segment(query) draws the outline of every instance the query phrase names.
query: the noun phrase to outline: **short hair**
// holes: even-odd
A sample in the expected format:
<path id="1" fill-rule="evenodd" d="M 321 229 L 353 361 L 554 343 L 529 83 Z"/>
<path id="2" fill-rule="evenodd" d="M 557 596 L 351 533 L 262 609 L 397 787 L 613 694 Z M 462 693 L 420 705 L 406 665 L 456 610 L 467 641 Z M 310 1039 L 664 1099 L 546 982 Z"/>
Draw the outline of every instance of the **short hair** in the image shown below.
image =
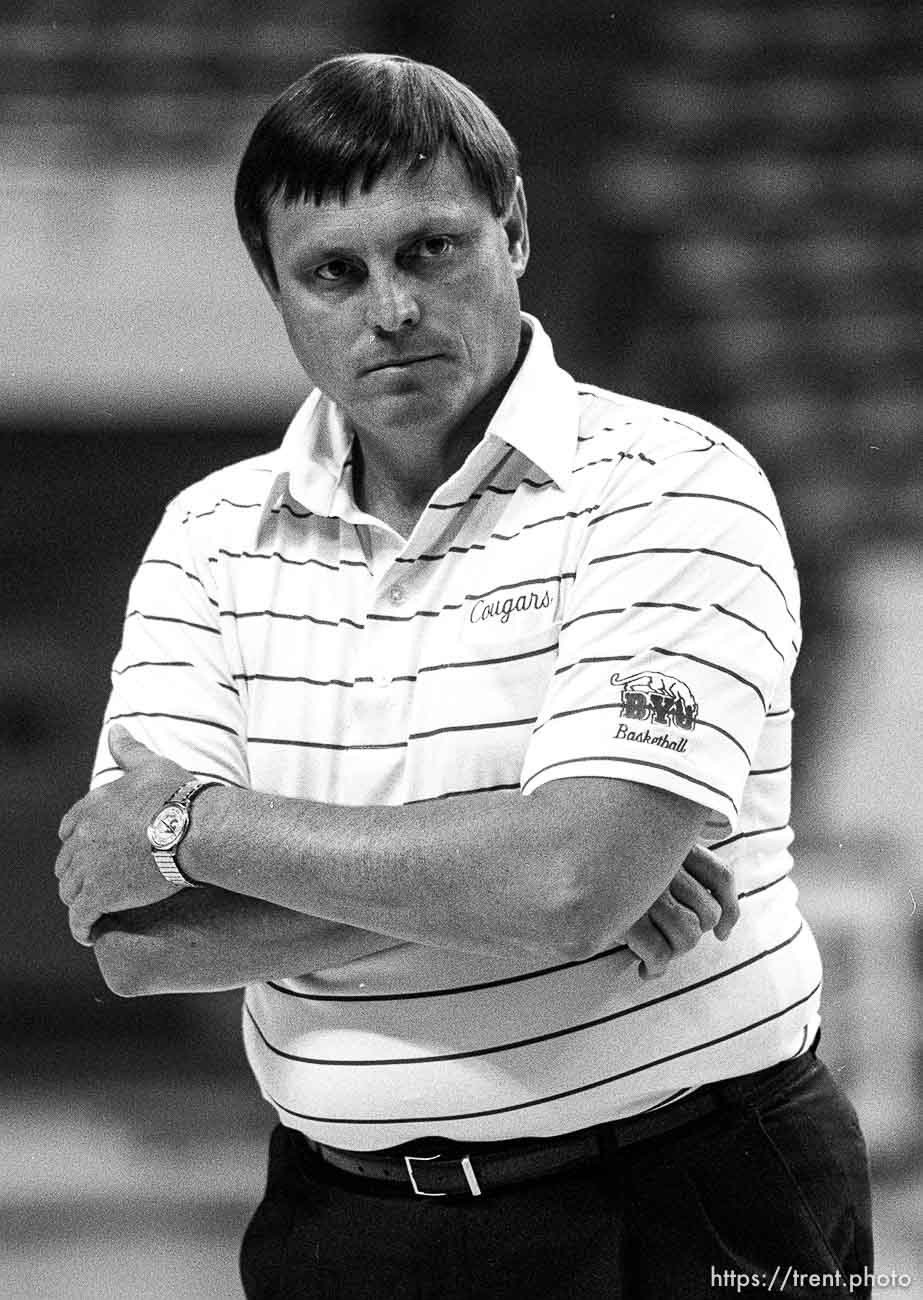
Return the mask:
<path id="1" fill-rule="evenodd" d="M 280 192 L 286 205 L 311 199 L 317 205 L 336 195 L 344 202 L 354 185 L 367 192 L 384 172 L 403 167 L 410 171 L 434 159 L 446 145 L 457 152 L 477 190 L 486 196 L 496 217 L 506 216 L 513 201 L 519 167 L 517 145 L 492 111 L 471 89 L 441 69 L 397 55 L 360 53 L 335 57 L 322 62 L 287 88 L 266 111 L 254 130 L 239 167 L 235 190 L 235 209 L 240 233 L 257 269 L 276 279 L 266 237 L 268 206 Z"/>

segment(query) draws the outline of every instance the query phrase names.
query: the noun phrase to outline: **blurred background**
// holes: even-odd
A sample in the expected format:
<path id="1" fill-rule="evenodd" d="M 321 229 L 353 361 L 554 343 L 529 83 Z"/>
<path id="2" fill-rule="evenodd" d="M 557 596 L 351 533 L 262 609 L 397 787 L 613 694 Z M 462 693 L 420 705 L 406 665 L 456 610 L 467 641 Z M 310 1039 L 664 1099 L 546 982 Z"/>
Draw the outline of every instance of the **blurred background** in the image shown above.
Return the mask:
<path id="1" fill-rule="evenodd" d="M 280 90 L 320 57 L 355 49 L 391 49 L 446 66 L 490 102 L 521 144 L 534 246 L 523 302 L 550 327 L 562 363 L 581 378 L 705 416 L 732 432 L 760 458 L 779 495 L 803 581 L 805 644 L 796 684 L 795 821 L 804 904 L 826 958 L 825 1057 L 858 1105 L 873 1151 L 878 1235 L 877 1292 L 923 1297 L 920 993 L 923 805 L 918 793 L 921 752 L 918 632 L 923 594 L 916 471 L 921 389 L 917 314 L 923 269 L 919 10 L 886 0 L 521 0 L 515 5 L 365 0 L 23 2 L 0 4 L 0 543 L 3 555 L 0 774 L 6 843 L 0 943 L 0 1101 L 0 1292 L 7 1300 L 233 1298 L 238 1238 L 260 1191 L 270 1115 L 254 1092 L 238 1040 L 239 995 L 119 1001 L 102 985 L 90 954 L 71 942 L 52 876 L 59 816 L 85 789 L 129 579 L 167 498 L 207 470 L 275 445 L 307 387 L 235 232 L 231 197 L 236 164 L 254 122 Z"/>

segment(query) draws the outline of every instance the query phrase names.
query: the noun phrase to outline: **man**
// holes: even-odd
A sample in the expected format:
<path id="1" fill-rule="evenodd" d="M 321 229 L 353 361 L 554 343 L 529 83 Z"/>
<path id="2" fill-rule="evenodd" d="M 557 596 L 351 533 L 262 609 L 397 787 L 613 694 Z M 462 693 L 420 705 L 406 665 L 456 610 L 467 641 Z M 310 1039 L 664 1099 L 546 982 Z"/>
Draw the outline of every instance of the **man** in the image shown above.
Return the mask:
<path id="1" fill-rule="evenodd" d="M 751 457 L 723 433 L 693 418 L 576 383 L 558 367 L 540 323 L 520 312 L 518 283 L 528 260 L 526 205 L 514 144 L 488 108 L 446 73 L 396 57 L 360 55 L 327 61 L 287 90 L 259 123 L 239 169 L 236 203 L 243 238 L 314 389 L 277 452 L 215 473 L 171 504 L 133 585 L 92 792 L 63 818 L 58 873 L 75 938 L 92 946 L 107 983 L 123 995 L 246 986 L 243 1035 L 254 1073 L 277 1114 L 266 1196 L 244 1239 L 242 1270 L 248 1296 L 705 1296 L 724 1274 L 825 1273 L 832 1294 L 869 1261 L 866 1155 L 851 1109 L 815 1056 L 821 967 L 789 874 L 790 677 L 799 642 L 797 585 L 774 498 Z M 720 849 L 741 887 L 739 915 L 726 874 L 701 844 Z"/>

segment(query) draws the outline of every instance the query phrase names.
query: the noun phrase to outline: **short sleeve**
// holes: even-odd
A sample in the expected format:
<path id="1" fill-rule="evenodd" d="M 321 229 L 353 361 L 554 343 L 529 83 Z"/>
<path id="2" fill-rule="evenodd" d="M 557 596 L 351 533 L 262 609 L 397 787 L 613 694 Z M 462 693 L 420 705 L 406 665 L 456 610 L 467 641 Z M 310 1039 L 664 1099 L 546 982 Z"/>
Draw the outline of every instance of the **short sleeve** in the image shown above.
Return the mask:
<path id="1" fill-rule="evenodd" d="M 798 588 L 791 555 L 774 497 L 765 477 L 745 451 L 715 445 L 709 458 L 687 453 L 637 459 L 627 472 L 613 472 L 588 520 L 563 611 L 557 668 L 528 747 L 522 774 L 522 793 L 529 794 L 549 780 L 578 776 L 609 776 L 662 787 L 710 809 L 713 827 L 735 829 L 757 742 L 776 693 L 786 692 L 800 641 Z"/>
<path id="2" fill-rule="evenodd" d="M 120 774 L 109 753 L 107 738 L 109 724 L 121 721 L 139 742 L 197 774 L 240 785 L 248 785 L 244 713 L 226 643 L 208 548 L 195 528 L 196 521 L 179 498 L 169 506 L 141 562 L 130 589 L 121 645 L 112 668 L 112 687 L 93 772 L 94 786 L 115 778 Z"/>

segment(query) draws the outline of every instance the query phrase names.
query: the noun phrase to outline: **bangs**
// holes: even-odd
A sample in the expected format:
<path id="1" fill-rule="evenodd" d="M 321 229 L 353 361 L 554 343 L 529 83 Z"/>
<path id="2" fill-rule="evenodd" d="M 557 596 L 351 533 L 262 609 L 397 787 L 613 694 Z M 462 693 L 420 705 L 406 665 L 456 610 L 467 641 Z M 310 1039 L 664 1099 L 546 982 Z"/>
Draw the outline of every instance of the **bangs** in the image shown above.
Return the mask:
<path id="1" fill-rule="evenodd" d="M 299 92 L 294 93 L 280 145 L 290 160 L 287 172 L 266 196 L 267 202 L 280 193 L 286 204 L 309 201 L 318 204 L 335 197 L 344 203 L 352 190 L 369 191 L 384 173 L 399 170 L 413 171 L 433 161 L 446 144 L 468 154 L 474 121 L 458 122 L 460 104 L 449 104 L 437 84 L 421 84 L 414 65 L 382 64 L 375 67 L 375 76 L 360 79 L 349 97 L 349 113 L 343 113 L 343 85 L 314 87 L 311 130 L 305 130 L 297 108 Z M 481 149 L 465 162 L 474 183 L 480 188 L 493 188 L 496 179 Z"/>

